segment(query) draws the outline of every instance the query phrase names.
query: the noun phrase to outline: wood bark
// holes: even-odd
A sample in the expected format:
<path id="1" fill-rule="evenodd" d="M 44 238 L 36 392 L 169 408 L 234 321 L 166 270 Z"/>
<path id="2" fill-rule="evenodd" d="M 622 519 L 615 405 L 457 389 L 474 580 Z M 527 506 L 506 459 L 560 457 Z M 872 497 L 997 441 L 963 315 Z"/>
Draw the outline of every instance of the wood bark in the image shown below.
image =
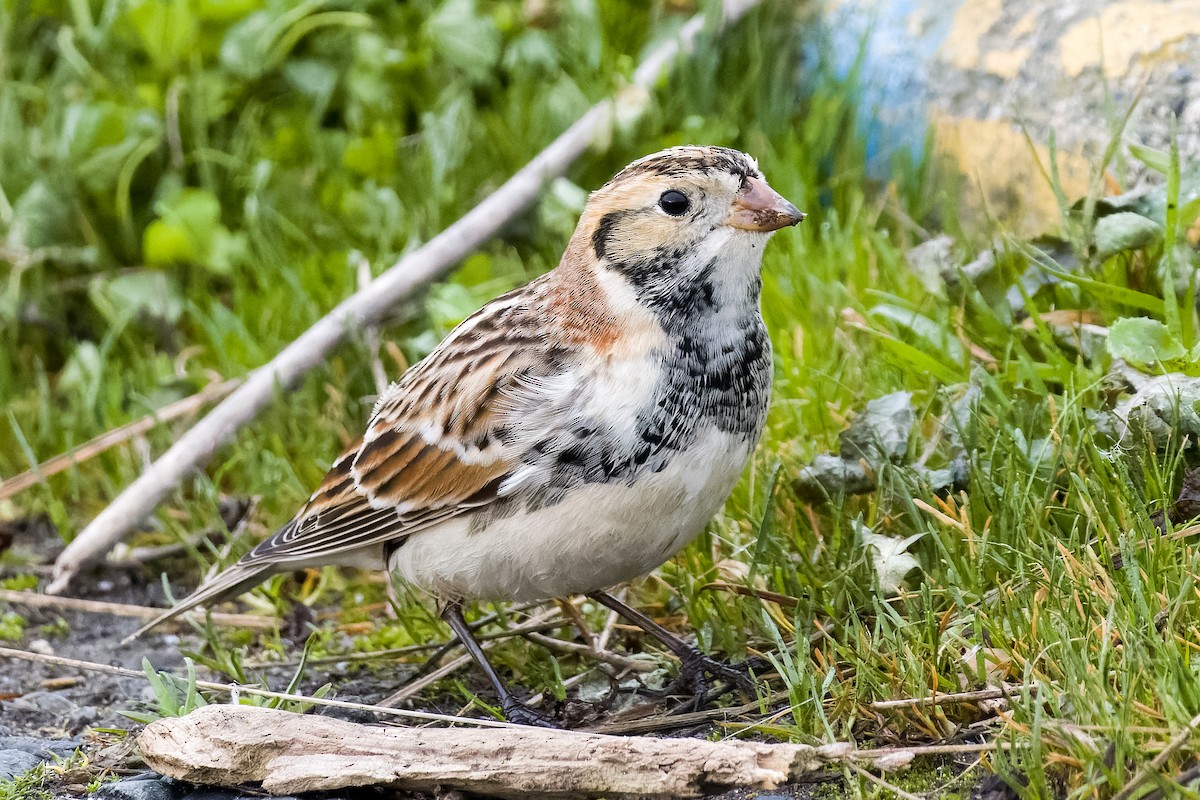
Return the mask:
<path id="1" fill-rule="evenodd" d="M 180 718 L 165 718 L 149 724 L 137 738 L 147 764 L 161 773 L 188 782 L 226 786 L 257 785 L 272 795 L 373 786 L 419 791 L 457 790 L 506 798 L 669 798 L 694 797 L 739 787 L 770 789 L 845 756 L 846 746 L 818 747 L 796 744 L 627 737 L 520 727 L 493 729 L 390 727 L 357 724 L 335 719 L 250 706 L 210 704 Z"/>

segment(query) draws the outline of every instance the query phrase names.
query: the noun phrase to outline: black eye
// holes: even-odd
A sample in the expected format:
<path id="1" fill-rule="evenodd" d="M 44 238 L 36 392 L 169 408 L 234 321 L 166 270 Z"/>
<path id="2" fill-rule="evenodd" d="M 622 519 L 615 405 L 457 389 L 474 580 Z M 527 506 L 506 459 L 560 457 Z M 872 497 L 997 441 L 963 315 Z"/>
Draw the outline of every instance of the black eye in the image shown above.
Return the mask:
<path id="1" fill-rule="evenodd" d="M 659 206 L 663 211 L 672 216 L 680 216 L 687 212 L 689 205 L 689 201 L 686 195 L 679 191 L 675 190 L 668 190 L 661 195 L 659 201 Z"/>

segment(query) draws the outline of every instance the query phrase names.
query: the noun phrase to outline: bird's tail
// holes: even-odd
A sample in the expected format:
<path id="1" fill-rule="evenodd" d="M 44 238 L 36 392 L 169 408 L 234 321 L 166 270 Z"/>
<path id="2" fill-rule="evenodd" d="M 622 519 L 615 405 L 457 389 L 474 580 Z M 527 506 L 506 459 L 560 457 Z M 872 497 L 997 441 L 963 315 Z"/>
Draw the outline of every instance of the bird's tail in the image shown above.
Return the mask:
<path id="1" fill-rule="evenodd" d="M 271 574 L 278 571 L 268 564 L 250 564 L 237 563 L 208 580 L 190 595 L 171 608 L 164 611 L 122 640 L 121 644 L 126 644 L 141 636 L 145 632 L 168 620 L 176 617 L 198 606 L 210 604 L 224 598 L 237 595 L 260 583 Z"/>

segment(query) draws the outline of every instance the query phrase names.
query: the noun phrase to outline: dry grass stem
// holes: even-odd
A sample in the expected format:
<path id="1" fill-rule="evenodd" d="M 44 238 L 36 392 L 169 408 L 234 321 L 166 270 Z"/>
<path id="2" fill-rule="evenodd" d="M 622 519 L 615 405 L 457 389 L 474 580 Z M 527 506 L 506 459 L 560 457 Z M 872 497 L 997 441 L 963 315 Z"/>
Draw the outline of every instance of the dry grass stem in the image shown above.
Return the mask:
<path id="1" fill-rule="evenodd" d="M 40 594 L 27 591 L 0 589 L 0 601 L 29 607 L 46 608 L 102 614 L 146 620 L 161 614 L 161 609 L 135 605 Z M 271 630 L 277 623 L 276 618 L 257 615 L 211 612 L 211 618 L 214 623 L 222 626 L 248 628 L 259 630 Z M 184 617 L 202 620 L 206 617 L 204 610 L 197 610 Z"/>
<path id="2" fill-rule="evenodd" d="M 195 394 L 167 405 L 138 419 L 104 433 L 79 446 L 45 461 L 26 471 L 11 478 L 0 481 L 0 500 L 4 500 L 53 476 L 147 432 L 160 425 L 198 412 L 203 406 L 221 399 L 238 387 L 242 382 L 237 379 L 211 383 Z"/>

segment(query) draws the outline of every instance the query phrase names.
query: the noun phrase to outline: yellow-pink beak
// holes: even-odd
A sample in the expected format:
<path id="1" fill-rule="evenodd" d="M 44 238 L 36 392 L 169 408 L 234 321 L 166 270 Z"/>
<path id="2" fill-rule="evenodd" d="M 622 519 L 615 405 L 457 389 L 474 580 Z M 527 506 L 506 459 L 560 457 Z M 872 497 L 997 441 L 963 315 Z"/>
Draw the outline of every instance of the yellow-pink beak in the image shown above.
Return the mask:
<path id="1" fill-rule="evenodd" d="M 725 220 L 726 225 L 743 230 L 759 232 L 768 232 L 797 224 L 805 218 L 805 214 L 771 188 L 764 180 L 751 176 L 734 201 L 730 213 Z"/>

